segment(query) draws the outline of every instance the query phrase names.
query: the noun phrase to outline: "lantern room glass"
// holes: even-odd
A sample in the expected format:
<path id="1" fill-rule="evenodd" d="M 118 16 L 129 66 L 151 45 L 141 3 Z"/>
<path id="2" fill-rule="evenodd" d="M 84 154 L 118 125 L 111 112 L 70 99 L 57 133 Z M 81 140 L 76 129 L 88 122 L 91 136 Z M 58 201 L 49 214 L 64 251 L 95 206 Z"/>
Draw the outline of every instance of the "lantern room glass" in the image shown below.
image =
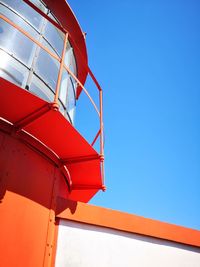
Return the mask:
<path id="1" fill-rule="evenodd" d="M 55 59 L 43 49 L 11 25 L 2 19 L 0 19 L 0 56 L 1 60 L 0 65 L 0 76 L 19 86 L 24 89 L 28 90 L 32 93 L 49 102 L 53 102 L 55 93 L 60 65 L 59 61 Z M 64 33 L 56 27 L 22 0 L 0 0 L 0 13 L 21 28 L 30 35 L 38 42 L 42 44 L 58 57 L 61 58 L 64 41 Z M 77 86 L 70 74 L 64 69 L 62 75 L 58 102 L 60 107 L 59 110 L 72 124 L 74 120 L 74 111 L 76 103 L 76 88 Z M 73 49 L 69 41 L 68 40 L 65 56 L 64 63 L 77 77 L 77 67 Z M 59 23 L 54 16 L 41 0 L 32 0 L 31 2 L 52 19 Z"/>

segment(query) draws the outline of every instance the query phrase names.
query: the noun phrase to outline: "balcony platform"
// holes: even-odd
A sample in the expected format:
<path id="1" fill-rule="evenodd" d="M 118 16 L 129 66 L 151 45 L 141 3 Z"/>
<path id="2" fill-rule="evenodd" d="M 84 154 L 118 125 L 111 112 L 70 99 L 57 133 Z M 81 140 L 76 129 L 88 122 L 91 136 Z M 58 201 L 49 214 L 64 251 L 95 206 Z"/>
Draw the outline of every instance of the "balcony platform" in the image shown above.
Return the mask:
<path id="1" fill-rule="evenodd" d="M 18 135 L 18 137 L 30 144 L 46 156 L 50 157 L 61 170 L 64 175 L 69 188 L 70 194 L 69 199 L 88 202 L 97 191 L 103 187 L 102 183 L 101 164 L 101 157 L 94 149 L 66 119 L 58 110 L 56 110 L 54 105 L 43 100 L 29 92 L 1 78 L 0 79 L 0 107 L 1 127 L 8 132 Z"/>

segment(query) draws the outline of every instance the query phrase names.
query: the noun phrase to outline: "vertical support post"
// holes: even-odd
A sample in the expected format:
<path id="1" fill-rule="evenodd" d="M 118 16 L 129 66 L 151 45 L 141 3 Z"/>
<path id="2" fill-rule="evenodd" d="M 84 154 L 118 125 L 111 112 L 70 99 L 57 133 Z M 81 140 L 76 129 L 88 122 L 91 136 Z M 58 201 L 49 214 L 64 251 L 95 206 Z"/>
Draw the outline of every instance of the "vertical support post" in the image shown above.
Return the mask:
<path id="1" fill-rule="evenodd" d="M 100 152 L 101 156 L 104 156 L 104 149 L 103 140 L 104 142 L 103 137 L 103 108 L 102 97 L 103 99 L 102 94 L 102 90 L 99 91 L 99 95 L 100 111 Z"/>
<path id="2" fill-rule="evenodd" d="M 100 111 L 100 147 L 101 163 L 102 180 L 103 187 L 102 185 L 102 188 L 105 192 L 105 187 L 104 183 L 105 185 L 104 169 L 104 137 L 103 132 L 104 134 L 103 125 L 103 94 L 102 90 L 99 90 L 99 95 Z"/>
<path id="3" fill-rule="evenodd" d="M 60 87 L 62 76 L 63 69 L 64 65 L 64 61 L 65 55 L 68 39 L 68 33 L 65 34 L 63 49 L 61 58 L 60 62 L 60 66 L 59 70 L 57 83 L 55 93 L 54 100 L 54 104 L 58 105 L 58 101 L 59 95 Z"/>

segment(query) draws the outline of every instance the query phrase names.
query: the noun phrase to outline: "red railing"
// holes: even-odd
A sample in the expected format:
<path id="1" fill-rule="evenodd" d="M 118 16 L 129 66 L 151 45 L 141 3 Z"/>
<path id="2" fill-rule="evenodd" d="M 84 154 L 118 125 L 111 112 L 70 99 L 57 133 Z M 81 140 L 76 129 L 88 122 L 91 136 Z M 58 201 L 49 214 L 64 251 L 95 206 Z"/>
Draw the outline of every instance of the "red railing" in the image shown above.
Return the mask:
<path id="1" fill-rule="evenodd" d="M 96 134 L 91 144 L 93 147 L 98 138 L 100 138 L 100 152 L 101 164 L 102 182 L 103 186 L 105 184 L 104 173 L 104 147 L 103 114 L 103 102 L 102 89 L 95 77 L 84 58 L 81 53 L 79 48 L 68 32 L 64 28 L 58 24 L 44 13 L 41 10 L 28 0 L 24 0 L 27 4 L 56 27 L 63 32 L 64 36 L 64 43 L 61 58 L 52 52 L 22 28 L 17 25 L 12 21 L 5 16 L 0 13 L 0 18 L 15 28 L 28 38 L 37 45 L 44 50 L 53 58 L 57 60 L 60 64 L 55 92 L 54 101 L 53 103 L 55 108 L 59 109 L 58 101 L 61 81 L 63 70 L 64 68 L 68 72 L 82 89 L 89 99 L 97 113 L 99 117 L 99 126 L 100 128 Z M 75 46 L 78 53 L 82 60 L 82 64 L 87 71 L 96 86 L 99 93 L 99 110 L 94 101 L 85 87 L 69 68 L 64 63 L 64 61 L 68 39 L 68 38 L 73 41 L 73 46 Z"/>

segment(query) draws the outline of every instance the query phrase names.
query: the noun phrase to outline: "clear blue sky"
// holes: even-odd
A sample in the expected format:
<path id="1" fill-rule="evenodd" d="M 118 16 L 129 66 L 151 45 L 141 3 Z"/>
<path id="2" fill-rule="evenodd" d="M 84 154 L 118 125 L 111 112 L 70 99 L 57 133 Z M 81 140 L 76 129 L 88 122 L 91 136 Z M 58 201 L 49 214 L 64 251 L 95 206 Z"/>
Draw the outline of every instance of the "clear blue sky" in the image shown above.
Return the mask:
<path id="1" fill-rule="evenodd" d="M 115 0 L 107 1 L 87 0 L 83 1 L 68 0 L 82 27 L 83 31 L 87 32 L 87 42 L 89 63 L 104 90 L 104 118 L 106 141 L 105 146 L 106 166 L 106 193 L 99 192 L 90 203 L 193 228 L 200 229 L 200 87 L 200 1 L 196 0 Z M 86 121 L 82 121 L 82 127 L 88 131 L 90 123 L 86 113 L 82 112 L 86 117 Z M 80 117 L 79 107 L 77 113 L 77 125 Z"/>

